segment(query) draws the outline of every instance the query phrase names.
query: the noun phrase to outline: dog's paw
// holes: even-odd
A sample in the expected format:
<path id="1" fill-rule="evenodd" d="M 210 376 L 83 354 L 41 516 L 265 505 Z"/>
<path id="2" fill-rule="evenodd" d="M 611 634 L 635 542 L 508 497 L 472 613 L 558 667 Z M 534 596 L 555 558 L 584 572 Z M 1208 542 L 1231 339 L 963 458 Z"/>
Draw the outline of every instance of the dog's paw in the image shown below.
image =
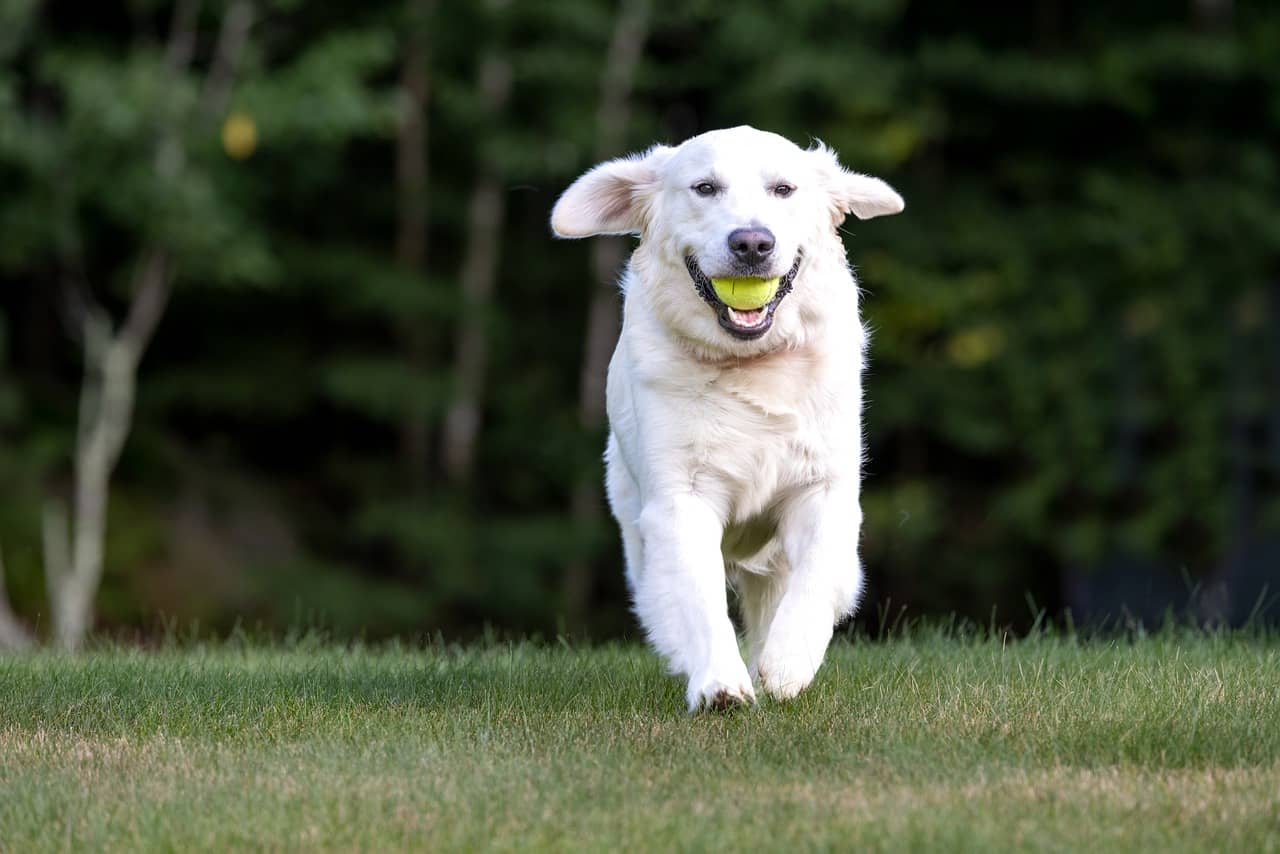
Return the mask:
<path id="1" fill-rule="evenodd" d="M 772 654 L 766 649 L 756 667 L 756 672 L 762 688 L 768 695 L 777 700 L 789 700 L 795 697 L 812 682 L 821 663 L 822 656 L 816 658 L 805 654 Z"/>
<path id="2" fill-rule="evenodd" d="M 709 677 L 704 679 L 690 681 L 687 695 L 687 699 L 690 713 L 696 713 L 700 711 L 721 712 L 743 705 L 754 704 L 756 700 L 754 689 L 744 669 L 739 676 L 726 678 Z"/>

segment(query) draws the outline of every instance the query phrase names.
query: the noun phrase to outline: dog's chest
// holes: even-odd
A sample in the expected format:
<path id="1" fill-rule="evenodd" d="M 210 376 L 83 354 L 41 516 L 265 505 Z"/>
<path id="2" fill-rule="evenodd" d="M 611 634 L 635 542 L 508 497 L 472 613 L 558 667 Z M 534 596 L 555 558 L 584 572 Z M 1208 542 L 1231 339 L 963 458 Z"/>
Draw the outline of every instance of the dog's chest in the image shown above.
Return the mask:
<path id="1" fill-rule="evenodd" d="M 825 481 L 840 464 L 841 447 L 850 427 L 856 433 L 856 424 L 843 426 L 849 401 L 841 401 L 841 394 L 858 395 L 858 382 L 833 384 L 827 365 L 810 357 L 798 356 L 719 370 L 704 386 L 694 404 L 701 411 L 689 422 L 691 430 L 689 449 L 692 480 L 695 490 L 718 497 L 731 523 L 757 518 L 793 491 Z"/>

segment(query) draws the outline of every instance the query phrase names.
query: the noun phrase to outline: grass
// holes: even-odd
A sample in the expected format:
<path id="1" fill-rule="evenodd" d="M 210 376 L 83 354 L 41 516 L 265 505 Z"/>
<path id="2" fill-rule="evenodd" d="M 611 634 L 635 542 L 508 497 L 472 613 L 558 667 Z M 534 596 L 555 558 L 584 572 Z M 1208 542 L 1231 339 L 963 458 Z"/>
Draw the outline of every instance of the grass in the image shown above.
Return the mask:
<path id="1" fill-rule="evenodd" d="M 814 686 L 797 700 L 716 716 L 688 717 L 682 711 L 682 689 L 643 648 L 624 646 L 584 649 L 523 645 L 466 650 L 235 645 L 155 651 L 108 649 L 74 658 L 49 653 L 0 659 L 0 851 L 264 848 L 580 850 L 828 849 L 937 850 L 1280 850 L 1280 639 L 1270 636 L 1171 632 L 1121 642 L 1044 637 L 1015 643 L 923 633 L 882 643 L 837 643 Z"/>

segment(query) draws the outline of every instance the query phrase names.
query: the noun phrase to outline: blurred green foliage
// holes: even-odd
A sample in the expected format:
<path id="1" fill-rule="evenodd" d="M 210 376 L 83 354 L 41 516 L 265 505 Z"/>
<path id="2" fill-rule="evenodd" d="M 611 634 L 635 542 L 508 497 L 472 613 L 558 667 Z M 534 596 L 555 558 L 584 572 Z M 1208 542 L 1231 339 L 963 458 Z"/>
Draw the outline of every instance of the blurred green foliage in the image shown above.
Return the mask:
<path id="1" fill-rule="evenodd" d="M 403 2 L 260 3 L 226 115 L 201 118 L 199 100 L 225 3 L 201 3 L 191 65 L 175 72 L 166 60 L 171 3 L 80 4 L 0 0 L 0 537 L 18 610 L 40 615 L 39 505 L 66 489 L 80 365 L 60 299 L 67 282 L 82 282 L 118 310 L 142 246 L 163 245 L 175 260 L 179 289 L 142 368 L 138 416 L 116 483 L 101 619 L 109 626 L 154 626 L 157 614 L 211 626 L 324 620 L 341 631 L 559 630 L 565 566 L 580 559 L 593 566 L 591 608 L 566 628 L 608 635 L 629 626 L 612 524 L 574 522 L 568 510 L 575 483 L 600 476 L 603 436 L 579 426 L 578 377 L 592 281 L 586 244 L 550 240 L 545 221 L 557 193 L 594 160 L 600 83 L 618 4 L 604 0 L 471 4 Z M 1141 559 L 1200 580 L 1222 578 L 1229 558 L 1280 526 L 1280 9 L 1268 4 L 1033 2 L 1002 12 L 903 0 L 698 3 L 654 9 L 625 133 L 630 149 L 742 122 L 833 145 L 848 166 L 888 178 L 909 202 L 903 217 L 845 226 L 871 329 L 865 550 L 873 597 L 925 611 L 1021 612 L 1026 593 L 1045 606 L 1072 605 L 1072 584 L 1118 558 Z M 500 175 L 506 201 L 495 300 L 482 310 L 490 366 L 477 467 L 467 483 L 447 481 L 434 452 L 450 396 L 470 193 L 484 171 Z M 414 37 L 427 45 L 427 224 L 422 268 L 396 263 L 397 139 L 411 105 L 401 85 L 401 64 Z M 478 76 L 485 55 L 510 62 L 512 94 L 498 115 L 487 112 Z M 405 447 L 406 424 L 423 424 L 432 449 L 423 463 Z M 158 170 L 168 135 L 180 140 L 181 160 Z"/>

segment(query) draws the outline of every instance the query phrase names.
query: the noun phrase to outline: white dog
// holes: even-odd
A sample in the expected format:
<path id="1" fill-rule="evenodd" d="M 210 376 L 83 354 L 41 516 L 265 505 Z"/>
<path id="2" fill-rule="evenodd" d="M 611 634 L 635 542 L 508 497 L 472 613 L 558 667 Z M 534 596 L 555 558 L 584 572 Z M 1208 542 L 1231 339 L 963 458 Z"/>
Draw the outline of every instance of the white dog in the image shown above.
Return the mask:
<path id="1" fill-rule="evenodd" d="M 837 622 L 854 611 L 860 594 L 861 375 L 866 337 L 859 314 L 859 293 L 836 229 L 849 213 L 863 219 L 902 211 L 902 197 L 879 179 L 844 170 L 826 146 L 803 150 L 782 137 L 745 126 L 702 134 L 674 148 L 664 146 L 596 166 L 573 183 L 554 207 L 551 228 L 561 237 L 638 233 L 641 238 L 621 282 L 625 296 L 623 330 L 608 373 L 607 491 L 624 541 L 627 575 L 636 610 L 652 644 L 687 681 L 690 711 L 755 701 L 752 677 L 774 698 L 791 698 L 813 681 Z M 722 302 L 717 278 L 760 281 L 768 302 L 739 310 Z M 726 580 L 739 596 L 749 664 L 745 666 L 728 609 Z"/>

